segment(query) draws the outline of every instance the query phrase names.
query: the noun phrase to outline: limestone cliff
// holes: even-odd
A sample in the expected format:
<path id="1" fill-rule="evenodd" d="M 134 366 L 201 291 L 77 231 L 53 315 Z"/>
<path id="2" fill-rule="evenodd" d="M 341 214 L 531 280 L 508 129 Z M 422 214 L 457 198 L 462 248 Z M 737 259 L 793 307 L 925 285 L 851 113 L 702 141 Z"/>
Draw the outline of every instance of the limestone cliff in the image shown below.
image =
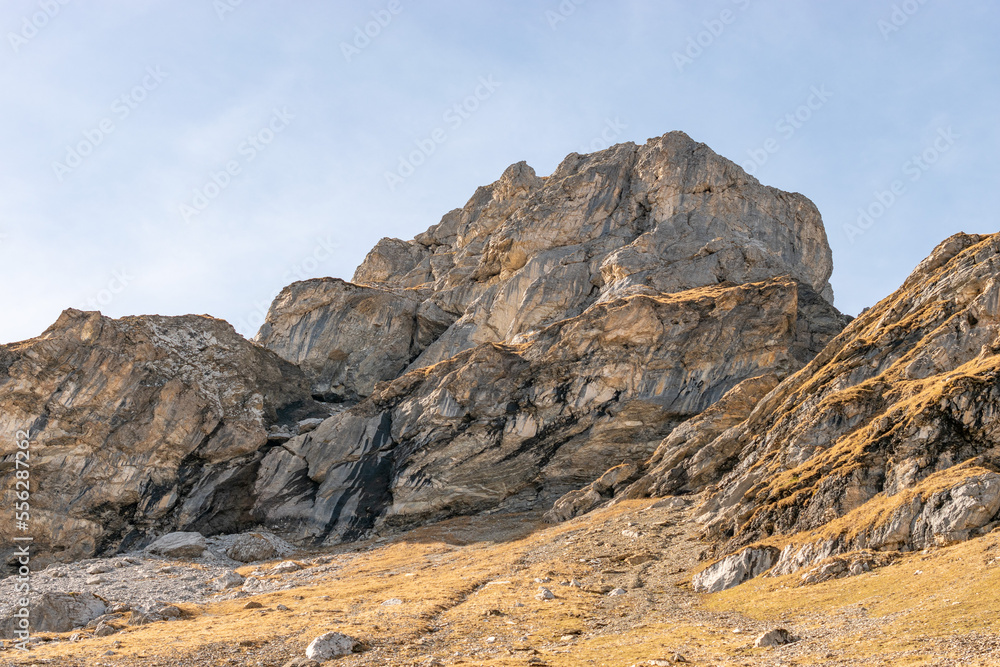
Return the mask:
<path id="1" fill-rule="evenodd" d="M 403 368 L 425 367 L 484 342 L 517 342 L 518 336 L 580 313 L 594 303 L 620 297 L 639 285 L 656 293 L 669 293 L 726 282 L 747 283 L 787 275 L 806 285 L 832 303 L 831 254 L 818 210 L 806 197 L 764 186 L 738 166 L 680 132 L 672 132 L 639 146 L 627 142 L 590 155 L 570 154 L 549 177 L 539 177 L 524 162 L 510 166 L 495 183 L 479 188 L 464 208 L 451 211 L 438 223 L 411 241 L 382 239 L 355 272 L 353 285 L 323 279 L 299 282 L 282 292 L 272 306 L 256 340 L 292 362 L 300 363 L 313 379 L 315 393 L 347 398 L 369 395 L 375 382 L 395 378 Z M 362 360 L 358 351 L 370 347 L 383 351 L 378 361 Z"/>

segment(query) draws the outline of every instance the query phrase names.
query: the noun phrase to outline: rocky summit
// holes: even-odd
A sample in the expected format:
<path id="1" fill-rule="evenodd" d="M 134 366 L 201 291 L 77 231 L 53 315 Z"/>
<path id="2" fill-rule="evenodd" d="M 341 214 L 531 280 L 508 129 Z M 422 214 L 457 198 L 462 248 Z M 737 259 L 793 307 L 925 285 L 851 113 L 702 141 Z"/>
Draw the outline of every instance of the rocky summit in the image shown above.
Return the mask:
<path id="1" fill-rule="evenodd" d="M 99 654 L 108 665 L 525 664 L 875 664 L 995 664 L 998 606 L 961 592 L 1000 583 L 1000 396 L 998 392 L 1000 235 L 958 234 L 941 243 L 898 290 L 853 319 L 836 311 L 829 281 L 833 264 L 820 213 L 806 197 L 770 188 L 681 132 L 567 158 L 547 177 L 520 162 L 412 240 L 381 239 L 348 280 L 317 277 L 282 289 L 252 342 L 210 316 L 111 318 L 70 309 L 37 338 L 0 346 L 0 468 L 12 479 L 24 433 L 30 443 L 33 658 L 76 666 Z M 17 526 L 0 524 L 7 579 L 0 581 L 0 627 L 10 640 L 19 622 Z M 8 484 L 1 501 L 13 511 L 18 492 Z"/>

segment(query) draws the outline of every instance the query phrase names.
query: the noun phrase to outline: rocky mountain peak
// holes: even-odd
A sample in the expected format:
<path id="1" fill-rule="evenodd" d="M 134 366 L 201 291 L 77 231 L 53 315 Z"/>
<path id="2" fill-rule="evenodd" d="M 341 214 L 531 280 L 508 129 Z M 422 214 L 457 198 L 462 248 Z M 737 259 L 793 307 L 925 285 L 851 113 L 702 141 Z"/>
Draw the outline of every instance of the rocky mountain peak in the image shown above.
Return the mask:
<path id="1" fill-rule="evenodd" d="M 723 283 L 747 283 L 783 276 L 793 277 L 832 304 L 832 258 L 819 212 L 807 198 L 764 186 L 733 163 L 680 132 L 672 132 L 641 145 L 621 144 L 590 155 L 570 154 L 550 176 L 541 178 L 523 161 L 508 167 L 496 182 L 479 188 L 462 209 L 453 210 L 414 240 L 382 239 L 357 269 L 349 302 L 383 314 L 366 332 L 343 322 L 346 300 L 332 299 L 328 282 L 306 281 L 296 289 L 300 304 L 283 291 L 272 307 L 256 340 L 287 359 L 303 365 L 315 379 L 315 393 L 352 398 L 368 395 L 376 382 L 393 378 L 404 369 L 432 365 L 483 342 L 508 342 L 562 319 L 579 315 L 591 305 L 645 290 L 657 295 Z M 361 348 L 359 335 L 389 351 L 379 368 L 346 377 L 344 367 L 358 368 L 349 350 Z M 299 315 L 306 305 L 323 303 L 312 308 L 305 328 Z"/>

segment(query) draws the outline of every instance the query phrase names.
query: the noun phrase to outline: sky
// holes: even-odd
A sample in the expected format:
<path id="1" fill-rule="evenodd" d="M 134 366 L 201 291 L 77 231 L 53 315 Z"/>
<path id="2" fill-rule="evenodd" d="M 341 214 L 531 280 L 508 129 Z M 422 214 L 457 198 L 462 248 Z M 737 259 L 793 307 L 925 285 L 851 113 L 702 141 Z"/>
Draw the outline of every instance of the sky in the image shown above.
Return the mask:
<path id="1" fill-rule="evenodd" d="M 807 195 L 822 213 L 833 254 L 835 305 L 852 316 L 891 293 L 934 246 L 954 232 L 997 232 L 1000 83 L 1000 4 L 957 0 L 842 0 L 838 2 L 517 0 L 492 1 L 6 0 L 0 5 L 0 252 L 0 343 L 38 336 L 69 306 L 110 315 L 203 313 L 226 319 L 249 338 L 280 289 L 293 281 L 320 276 L 349 277 L 381 237 L 411 239 L 521 159 L 546 176 L 571 152 L 584 153 L 681 129 L 769 185 Z"/>

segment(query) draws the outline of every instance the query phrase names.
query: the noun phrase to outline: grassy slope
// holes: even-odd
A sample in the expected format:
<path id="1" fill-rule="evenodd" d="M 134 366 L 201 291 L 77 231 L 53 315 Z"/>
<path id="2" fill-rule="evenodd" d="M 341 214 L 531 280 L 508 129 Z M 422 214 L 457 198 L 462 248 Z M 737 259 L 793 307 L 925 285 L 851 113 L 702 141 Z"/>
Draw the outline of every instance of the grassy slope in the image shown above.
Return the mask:
<path id="1" fill-rule="evenodd" d="M 253 597 L 266 609 L 243 610 L 246 599 L 185 607 L 185 619 L 131 628 L 111 637 L 45 644 L 24 658 L 10 651 L 0 654 L 0 664 L 95 665 L 282 665 L 322 631 L 340 631 L 368 641 L 368 651 L 335 662 L 344 665 L 426 664 L 431 655 L 449 665 L 527 665 L 532 658 L 550 665 L 631 665 L 681 652 L 693 664 L 995 664 L 972 648 L 980 635 L 1000 631 L 1000 534 L 996 533 L 956 546 L 903 557 L 893 565 L 859 576 L 806 587 L 797 585 L 800 575 L 759 579 L 720 594 L 696 597 L 684 583 L 698 566 L 695 528 L 677 510 L 647 509 L 651 500 L 627 502 L 557 526 L 546 526 L 527 516 L 459 519 L 416 530 L 390 542 L 338 555 L 339 570 L 322 583 Z M 763 629 L 787 624 L 806 640 L 782 649 L 754 649 L 752 637 Z M 556 600 L 536 601 L 537 577 L 548 577 Z M 626 557 L 661 550 L 656 561 L 631 566 Z M 628 595 L 612 598 L 600 592 L 615 584 L 629 587 Z M 644 536 L 635 539 L 622 537 L 622 528 L 631 525 Z M 557 584 L 575 577 L 587 586 L 582 589 Z M 402 599 L 401 606 L 382 606 L 390 598 Z"/>

